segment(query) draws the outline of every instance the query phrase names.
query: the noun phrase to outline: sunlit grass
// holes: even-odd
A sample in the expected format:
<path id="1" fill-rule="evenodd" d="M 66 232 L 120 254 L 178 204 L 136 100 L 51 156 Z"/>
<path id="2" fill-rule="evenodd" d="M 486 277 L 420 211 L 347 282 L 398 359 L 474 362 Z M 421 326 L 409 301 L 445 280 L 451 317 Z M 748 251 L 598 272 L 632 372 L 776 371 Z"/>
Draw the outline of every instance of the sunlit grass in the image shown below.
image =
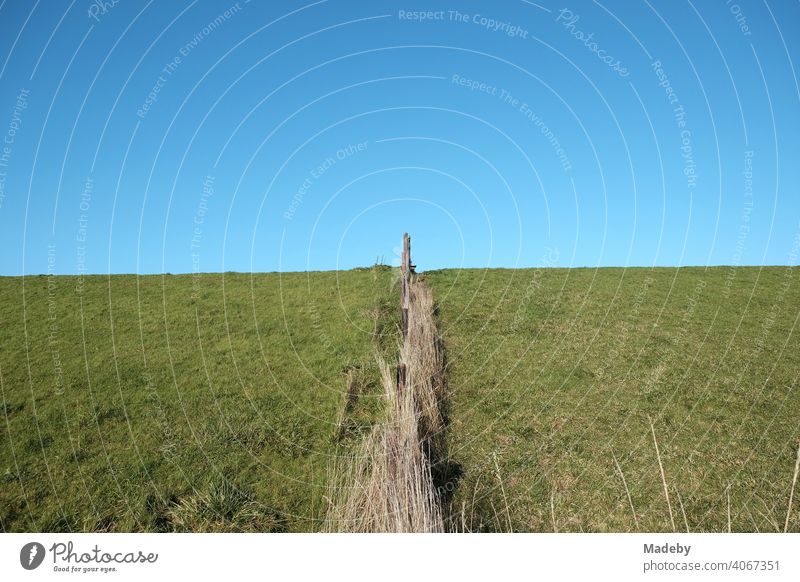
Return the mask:
<path id="1" fill-rule="evenodd" d="M 2 378 L 0 524 L 4 530 L 84 531 L 198 530 L 317 530 L 325 509 L 326 468 L 338 445 L 336 419 L 344 398 L 346 373 L 363 367 L 377 379 L 374 352 L 374 311 L 390 290 L 390 270 L 378 269 L 342 273 L 170 276 L 86 277 L 82 296 L 76 292 L 77 277 L 30 277 L 20 278 L 0 278 L 0 374 Z M 349 430 L 370 420 L 362 405 Z"/>
<path id="2" fill-rule="evenodd" d="M 732 531 L 783 531 L 800 432 L 800 340 L 796 327 L 800 307 L 800 270 L 782 268 L 692 269 L 454 270 L 426 273 L 440 307 L 442 329 L 447 350 L 452 422 L 449 434 L 451 455 L 465 470 L 454 501 L 486 529 L 507 529 L 493 457 L 497 458 L 515 531 L 671 531 L 673 527 L 664 486 L 665 481 L 677 530 L 727 531 L 729 495 Z M 663 482 L 649 421 L 653 423 L 664 471 Z M 796 510 L 790 518 L 789 531 L 800 531 L 800 516 Z"/>
<path id="3" fill-rule="evenodd" d="M 0 279 L 0 373 L 3 407 L 0 411 L 0 524 L 3 530 L 197 531 L 317 531 L 326 512 L 327 470 L 334 455 L 357 447 L 379 413 L 381 389 L 376 350 L 390 363 L 397 354 L 396 293 L 389 268 L 331 273 L 89 277 L 79 295 L 77 277 L 26 277 Z M 781 268 L 693 269 L 454 270 L 425 273 L 437 305 L 447 362 L 447 449 L 453 469 L 447 476 L 448 522 L 466 530 L 565 531 L 668 530 L 728 531 L 742 531 L 800 531 L 800 509 L 788 512 L 800 434 L 800 345 L 795 328 L 800 310 L 800 271 Z"/>

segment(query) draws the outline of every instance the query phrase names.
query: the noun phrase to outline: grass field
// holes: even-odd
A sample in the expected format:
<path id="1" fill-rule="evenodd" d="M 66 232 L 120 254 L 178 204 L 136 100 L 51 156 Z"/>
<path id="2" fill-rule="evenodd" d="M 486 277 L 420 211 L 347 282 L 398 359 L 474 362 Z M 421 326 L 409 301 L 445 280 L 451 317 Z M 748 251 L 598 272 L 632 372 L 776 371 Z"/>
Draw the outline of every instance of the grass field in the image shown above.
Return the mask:
<path id="1" fill-rule="evenodd" d="M 473 528 L 533 531 L 673 531 L 650 425 L 651 418 L 659 447 L 676 529 L 698 531 L 727 531 L 729 524 L 733 531 L 783 531 L 800 432 L 800 337 L 795 327 L 800 313 L 800 270 L 783 268 L 687 269 L 644 269 L 450 270 L 425 274 L 440 306 L 441 328 L 448 351 L 448 380 L 452 391 L 450 441 L 452 458 L 465 469 L 454 499 L 455 510 L 464 510 Z M 800 531 L 800 512 L 795 508 L 788 530 Z"/>
<path id="2" fill-rule="evenodd" d="M 374 268 L 335 273 L 154 276 L 0 278 L 0 379 L 2 385 L 0 523 L 5 531 L 316 531 L 325 515 L 327 471 L 332 457 L 363 434 L 378 412 L 366 396 L 379 389 L 375 352 L 395 353 L 395 296 L 390 269 Z M 448 440 L 455 471 L 446 485 L 465 526 L 473 530 L 576 531 L 673 530 L 664 480 L 676 529 L 719 530 L 734 530 L 783 530 L 800 429 L 800 343 L 795 327 L 800 309 L 800 271 L 783 268 L 698 269 L 448 270 L 424 274 L 437 302 L 447 356 L 450 399 Z M 665 474 L 662 482 L 650 421 L 657 440 Z M 800 531 L 798 509 L 789 522 L 790 531 Z M 341 415 L 354 393 L 362 396 Z"/>
<path id="3" fill-rule="evenodd" d="M 375 366 L 373 343 L 374 311 L 389 290 L 391 273 L 387 269 L 305 274 L 148 276 L 86 277 L 80 294 L 78 277 L 28 277 L 20 278 L 0 278 L 0 372 L 4 410 L 0 443 L 0 518 L 4 530 L 217 531 L 236 530 L 299 531 L 316 530 L 323 513 L 327 466 L 338 445 L 336 421 L 343 402 L 346 376 L 367 376 Z M 364 418 L 349 419 L 351 433 Z"/>

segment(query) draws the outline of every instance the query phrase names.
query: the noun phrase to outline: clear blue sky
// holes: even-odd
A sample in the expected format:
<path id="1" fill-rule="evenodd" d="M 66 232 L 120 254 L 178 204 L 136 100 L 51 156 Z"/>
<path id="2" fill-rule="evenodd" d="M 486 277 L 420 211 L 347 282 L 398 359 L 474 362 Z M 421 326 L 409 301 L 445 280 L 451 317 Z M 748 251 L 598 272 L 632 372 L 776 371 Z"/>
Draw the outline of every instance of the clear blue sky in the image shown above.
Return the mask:
<path id="1" fill-rule="evenodd" d="M 4 1 L 0 6 L 0 249 L 0 275 L 47 273 L 134 273 L 343 269 L 394 260 L 403 230 L 412 233 L 415 260 L 422 270 L 445 267 L 727 265 L 795 264 L 800 232 L 800 72 L 800 2 L 748 1 L 481 2 L 283 2 Z"/>

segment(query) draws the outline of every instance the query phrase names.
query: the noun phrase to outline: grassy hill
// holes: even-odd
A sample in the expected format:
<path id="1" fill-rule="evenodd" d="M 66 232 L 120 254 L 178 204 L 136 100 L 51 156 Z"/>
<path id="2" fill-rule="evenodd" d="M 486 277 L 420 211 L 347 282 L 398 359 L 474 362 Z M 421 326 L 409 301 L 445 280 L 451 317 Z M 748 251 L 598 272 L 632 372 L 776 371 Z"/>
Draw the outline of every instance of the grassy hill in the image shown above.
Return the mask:
<path id="1" fill-rule="evenodd" d="M 184 531 L 201 530 L 311 531 L 319 529 L 325 506 L 327 472 L 332 456 L 359 437 L 375 416 L 368 395 L 378 389 L 375 351 L 394 354 L 395 291 L 390 269 L 376 268 L 335 273 L 224 275 L 0 278 L 0 381 L 3 411 L 0 445 L 0 524 L 5 531 L 36 530 Z M 783 528 L 800 427 L 800 345 L 795 327 L 800 309 L 800 271 L 782 268 L 743 269 L 451 270 L 425 273 L 436 300 L 448 360 L 450 456 L 459 470 L 449 486 L 453 506 L 472 529 L 588 531 L 673 530 L 649 421 L 655 432 L 677 529 L 716 530 L 731 529 L 770 531 Z M 342 417 L 342 411 L 355 393 L 363 398 Z M 796 511 L 789 530 L 800 530 Z"/>
<path id="2" fill-rule="evenodd" d="M 448 381 L 452 391 L 450 436 L 451 455 L 465 469 L 453 505 L 487 528 L 535 531 L 673 531 L 650 424 L 652 419 L 677 530 L 727 531 L 729 506 L 732 531 L 783 531 L 800 430 L 800 337 L 796 328 L 800 311 L 800 270 L 783 268 L 654 269 L 450 270 L 425 274 L 440 306 L 441 327 L 448 352 Z M 800 512 L 794 511 L 789 531 L 800 531 Z"/>
<path id="3" fill-rule="evenodd" d="M 336 423 L 346 388 L 345 375 L 373 365 L 374 310 L 389 291 L 391 272 L 387 269 L 305 274 L 86 277 L 82 282 L 76 277 L 0 278 L 0 373 L 4 414 L 0 447 L 0 519 L 3 530 L 43 530 L 54 531 L 317 530 L 322 513 L 328 463 L 338 444 Z"/>

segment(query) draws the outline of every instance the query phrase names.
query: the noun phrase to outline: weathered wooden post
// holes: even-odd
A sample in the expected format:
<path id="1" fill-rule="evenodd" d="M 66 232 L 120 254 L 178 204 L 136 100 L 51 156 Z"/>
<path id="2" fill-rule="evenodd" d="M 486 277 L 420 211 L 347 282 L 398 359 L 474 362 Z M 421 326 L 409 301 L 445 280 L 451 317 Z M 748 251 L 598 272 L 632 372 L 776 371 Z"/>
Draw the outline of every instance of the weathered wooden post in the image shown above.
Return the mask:
<path id="1" fill-rule="evenodd" d="M 406 376 L 407 376 L 405 363 L 398 363 L 397 372 L 397 387 L 398 393 L 402 394 L 405 389 L 406 383 Z"/>
<path id="2" fill-rule="evenodd" d="M 412 268 L 411 260 L 410 239 L 409 234 L 404 232 L 401 262 L 401 285 L 400 290 L 401 324 L 403 336 L 403 341 L 406 341 L 408 335 L 409 319 L 410 295 L 410 283 Z M 405 388 L 407 379 L 406 364 L 401 362 L 397 368 L 397 388 L 399 393 L 403 392 Z"/>
<path id="3" fill-rule="evenodd" d="M 406 339 L 408 332 L 408 311 L 410 304 L 410 286 L 411 264 L 410 236 L 404 232 L 403 239 L 401 270 L 401 322 L 403 335 L 403 339 Z"/>

